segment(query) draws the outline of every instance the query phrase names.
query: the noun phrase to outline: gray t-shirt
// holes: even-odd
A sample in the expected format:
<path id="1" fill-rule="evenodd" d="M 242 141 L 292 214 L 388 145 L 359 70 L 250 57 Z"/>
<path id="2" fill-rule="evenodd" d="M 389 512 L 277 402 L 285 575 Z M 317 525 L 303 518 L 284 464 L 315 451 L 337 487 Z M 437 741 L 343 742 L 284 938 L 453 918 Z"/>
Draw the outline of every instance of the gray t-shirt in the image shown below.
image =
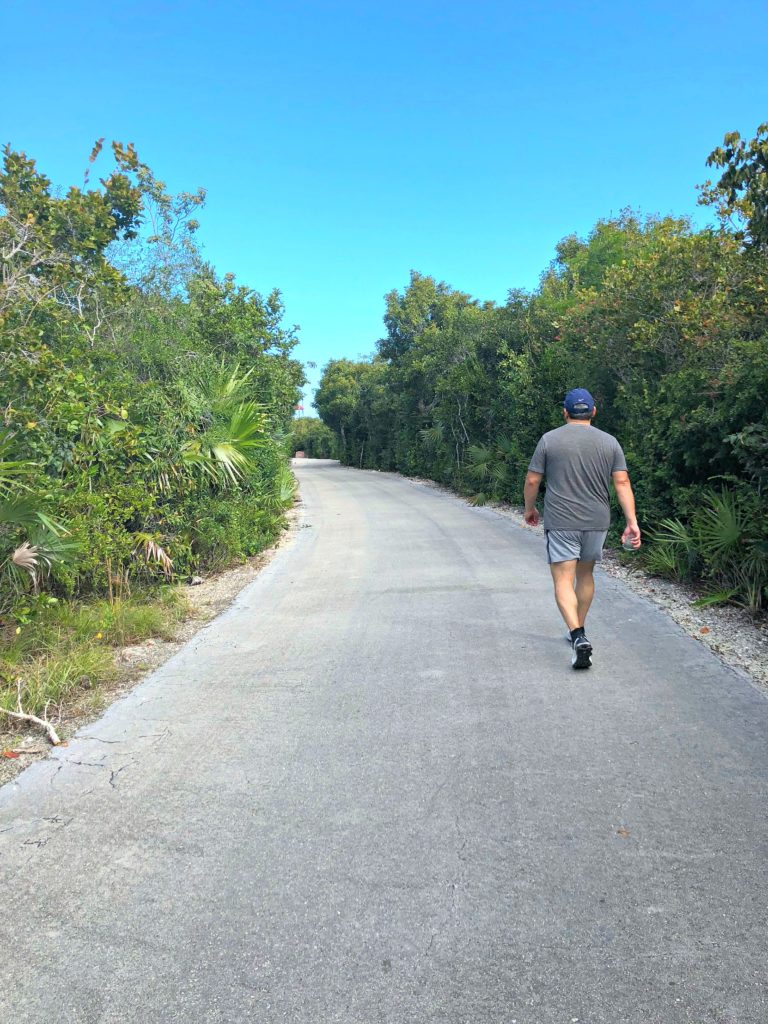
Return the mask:
<path id="1" fill-rule="evenodd" d="M 627 470 L 624 452 L 615 437 L 592 426 L 569 423 L 544 434 L 539 441 L 529 466 L 529 471 L 544 474 L 546 478 L 546 490 L 544 506 L 544 528 L 548 530 L 607 530 L 610 525 L 610 500 L 609 489 L 612 473 Z"/>

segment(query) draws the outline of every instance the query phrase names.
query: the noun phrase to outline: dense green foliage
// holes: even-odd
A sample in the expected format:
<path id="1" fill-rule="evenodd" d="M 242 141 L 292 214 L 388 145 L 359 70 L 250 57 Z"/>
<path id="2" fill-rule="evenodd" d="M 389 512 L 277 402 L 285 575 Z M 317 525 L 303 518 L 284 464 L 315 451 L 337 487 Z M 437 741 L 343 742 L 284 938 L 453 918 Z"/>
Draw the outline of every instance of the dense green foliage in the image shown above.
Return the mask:
<path id="1" fill-rule="evenodd" d="M 302 451 L 307 458 L 332 459 L 337 458 L 337 448 L 335 434 L 323 421 L 315 417 L 297 417 L 291 422 L 290 447 L 292 453 Z"/>
<path id="2" fill-rule="evenodd" d="M 597 425 L 618 436 L 625 449 L 643 526 L 657 528 L 656 568 L 706 579 L 713 590 L 757 609 L 768 600 L 768 504 L 765 487 L 768 470 L 768 258 L 763 247 L 745 242 L 745 232 L 723 223 L 719 230 L 695 231 L 684 219 L 641 217 L 629 213 L 597 224 L 588 238 L 565 237 L 534 294 L 511 291 L 504 306 L 480 301 L 416 272 L 405 290 L 386 296 L 385 335 L 370 361 L 333 360 L 326 366 L 316 398 L 317 411 L 338 436 L 340 458 L 347 464 L 426 476 L 473 495 L 476 501 L 499 499 L 520 503 L 527 464 L 541 433 L 562 423 L 562 398 L 569 387 L 587 386 L 598 402 Z M 755 240 L 755 175 L 750 206 L 721 208 L 723 216 L 741 216 Z M 709 200 L 723 204 L 722 191 Z"/>
<path id="3" fill-rule="evenodd" d="M 294 491 L 287 464 L 286 432 L 304 380 L 301 365 L 291 358 L 296 335 L 282 326 L 283 308 L 277 291 L 266 297 L 238 284 L 231 274 L 220 279 L 202 259 L 193 239 L 203 192 L 170 196 L 131 146 L 114 145 L 114 170 L 97 185 L 57 192 L 31 159 L 6 147 L 0 182 L 0 406 L 3 420 L 0 441 L 0 612 L 21 622 L 52 595 L 124 594 L 133 581 L 181 578 L 260 550 L 275 537 Z M 91 155 L 91 164 L 100 157 L 101 142 Z"/>

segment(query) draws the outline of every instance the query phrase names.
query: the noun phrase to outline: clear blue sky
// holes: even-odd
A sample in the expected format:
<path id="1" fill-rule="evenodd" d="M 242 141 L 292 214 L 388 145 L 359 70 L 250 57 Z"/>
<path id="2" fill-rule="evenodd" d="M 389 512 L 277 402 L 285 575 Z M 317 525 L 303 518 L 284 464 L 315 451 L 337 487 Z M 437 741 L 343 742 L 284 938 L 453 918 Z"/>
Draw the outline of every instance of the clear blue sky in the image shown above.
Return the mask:
<path id="1" fill-rule="evenodd" d="M 707 177 L 706 156 L 731 128 L 749 135 L 768 117 L 768 7 L 763 0 L 656 2 L 447 2 L 443 0 L 268 2 L 141 0 L 114 3 L 1 0 L 3 98 L 0 139 L 26 151 L 58 185 L 79 184 L 93 140 L 101 136 L 135 142 L 140 155 L 173 190 L 208 189 L 200 236 L 208 260 L 261 292 L 276 286 L 283 292 L 288 320 L 302 326 L 298 358 L 324 363 L 330 357 L 368 355 L 382 332 L 383 294 L 406 284 L 411 267 L 484 299 L 503 301 L 509 287 L 534 287 L 562 235 L 587 232 L 596 220 L 630 206 L 648 212 L 697 214 L 695 185 Z"/>

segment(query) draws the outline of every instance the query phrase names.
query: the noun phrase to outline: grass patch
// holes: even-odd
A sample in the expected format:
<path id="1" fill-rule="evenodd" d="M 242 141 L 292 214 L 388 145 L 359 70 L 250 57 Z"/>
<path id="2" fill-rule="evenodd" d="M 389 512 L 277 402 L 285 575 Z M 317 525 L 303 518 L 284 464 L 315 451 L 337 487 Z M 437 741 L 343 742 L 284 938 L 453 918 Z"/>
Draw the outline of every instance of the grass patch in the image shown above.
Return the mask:
<path id="1" fill-rule="evenodd" d="M 173 639 L 178 623 L 188 615 L 188 606 L 183 596 L 171 587 L 137 594 L 113 603 L 101 599 L 84 602 L 64 602 L 43 608 L 29 623 L 19 627 L 8 627 L 0 636 L 0 705 L 13 710 L 17 700 L 17 680 L 21 679 L 21 700 L 25 711 L 40 715 L 47 705 L 64 710 L 117 676 L 113 649 L 154 638 Z M 0 716 L 0 724 L 9 720 Z"/>

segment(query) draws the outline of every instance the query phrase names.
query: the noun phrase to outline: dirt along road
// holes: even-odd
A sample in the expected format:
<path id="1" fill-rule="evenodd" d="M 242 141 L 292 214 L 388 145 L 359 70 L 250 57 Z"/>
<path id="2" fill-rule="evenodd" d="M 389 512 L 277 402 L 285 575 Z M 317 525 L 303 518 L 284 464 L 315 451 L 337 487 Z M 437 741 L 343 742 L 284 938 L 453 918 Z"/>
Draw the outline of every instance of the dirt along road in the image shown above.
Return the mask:
<path id="1" fill-rule="evenodd" d="M 552 597 L 540 539 L 488 511 L 395 478 L 311 460 L 297 466 L 305 508 L 296 537 L 220 617 L 77 739 L 0 790 L 0 850 L 2 879 L 0 1019 L 26 1024 L 238 1024 L 252 1022 L 427 1024 L 763 1024 L 768 1018 L 768 817 L 768 700 L 643 599 L 602 576 L 592 616 L 595 667 L 575 674 Z"/>

